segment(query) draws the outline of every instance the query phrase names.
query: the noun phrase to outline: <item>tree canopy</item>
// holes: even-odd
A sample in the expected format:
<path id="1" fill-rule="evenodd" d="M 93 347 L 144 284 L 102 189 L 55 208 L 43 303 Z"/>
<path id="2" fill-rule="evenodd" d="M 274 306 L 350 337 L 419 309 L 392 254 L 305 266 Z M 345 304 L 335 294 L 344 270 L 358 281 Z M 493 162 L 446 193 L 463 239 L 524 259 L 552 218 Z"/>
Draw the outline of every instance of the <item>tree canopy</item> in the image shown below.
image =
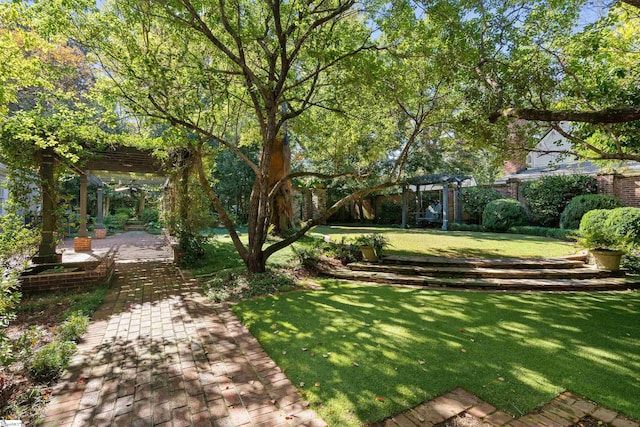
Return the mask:
<path id="1" fill-rule="evenodd" d="M 146 144 L 169 157 L 186 173 L 193 173 L 230 234 L 237 250 L 251 271 L 263 271 L 267 257 L 297 239 L 349 201 L 400 182 L 407 173 L 439 172 L 438 168 L 477 170 L 489 180 L 517 119 L 531 121 L 527 131 L 544 126 L 554 126 L 572 142 L 576 153 L 587 159 L 639 159 L 639 13 L 635 1 L 595 6 L 587 0 L 494 0 L 378 1 L 328 0 L 322 2 L 218 0 L 179 0 L 158 3 L 139 0 L 110 0 L 97 7 L 91 0 L 61 2 L 36 2 L 29 8 L 40 12 L 40 27 L 64 33 L 64 45 L 30 35 L 29 26 L 5 25 L 0 32 L 6 63 L 0 78 L 8 84 L 0 95 L 0 106 L 8 115 L 10 103 L 17 104 L 19 91 L 37 84 L 46 60 L 32 63 L 32 56 L 11 54 L 40 43 L 59 54 L 75 48 L 91 53 L 89 69 L 67 57 L 66 62 L 80 77 L 85 69 L 97 73 L 102 108 L 118 113 L 123 127 L 140 130 Z M 14 121 L 4 119 L 5 141 L 43 135 L 44 120 L 68 138 L 59 147 L 73 152 L 73 141 L 92 138 L 82 123 L 92 105 L 75 103 L 77 91 L 57 89 L 64 79 L 47 79 L 48 113 L 36 108 L 15 110 Z M 328 180 L 348 190 L 326 213 L 296 229 L 288 230 L 290 179 Z M 238 198 L 235 186 L 225 186 L 218 173 L 227 169 L 218 163 L 230 156 L 243 163 L 243 176 L 251 181 L 247 213 L 249 243 L 243 243 L 235 231 L 228 195 Z M 264 248 L 267 233 L 274 224 L 283 239 Z M 9 22 L 21 14 L 3 4 L 1 11 Z M 570 133 L 558 126 L 561 121 L 571 122 Z M 20 75 L 16 67 L 34 70 Z"/>

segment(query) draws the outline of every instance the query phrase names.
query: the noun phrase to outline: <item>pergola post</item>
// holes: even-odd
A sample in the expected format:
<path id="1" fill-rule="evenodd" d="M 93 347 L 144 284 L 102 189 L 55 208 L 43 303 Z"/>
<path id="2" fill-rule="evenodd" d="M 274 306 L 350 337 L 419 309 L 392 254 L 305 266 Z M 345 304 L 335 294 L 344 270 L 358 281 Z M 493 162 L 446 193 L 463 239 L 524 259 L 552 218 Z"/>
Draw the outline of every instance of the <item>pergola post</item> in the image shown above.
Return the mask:
<path id="1" fill-rule="evenodd" d="M 83 251 L 91 251 L 91 239 L 88 235 L 87 224 L 87 172 L 82 172 L 80 176 L 80 223 L 78 232 L 78 236 L 74 240 L 74 249 L 76 252 Z"/>
<path id="2" fill-rule="evenodd" d="M 403 184 L 402 191 L 402 228 L 407 228 L 407 224 L 408 208 L 407 203 L 408 205 L 407 196 L 407 186 Z"/>
<path id="3" fill-rule="evenodd" d="M 458 224 L 462 224 L 462 217 L 463 213 L 462 204 L 462 182 L 458 182 L 456 194 L 456 221 Z"/>
<path id="4" fill-rule="evenodd" d="M 443 192 L 443 211 L 442 224 L 442 228 L 443 232 L 448 230 L 448 226 L 449 206 L 448 201 L 449 197 L 448 192 L 448 181 L 444 180 L 442 184 L 443 186 L 442 190 Z"/>
<path id="5" fill-rule="evenodd" d="M 97 214 L 96 225 L 94 231 L 94 239 L 102 239 L 106 238 L 107 231 L 104 227 L 103 220 L 103 187 L 102 183 L 97 186 Z"/>
<path id="6" fill-rule="evenodd" d="M 55 157 L 53 149 L 51 147 L 43 149 L 39 171 L 39 176 L 41 189 L 42 203 L 41 207 L 42 221 L 41 241 L 39 247 L 37 256 L 33 258 L 33 262 L 37 264 L 55 263 L 61 260 L 56 251 L 56 243 L 54 234 L 56 226 L 55 205 L 55 196 L 54 167 Z"/>

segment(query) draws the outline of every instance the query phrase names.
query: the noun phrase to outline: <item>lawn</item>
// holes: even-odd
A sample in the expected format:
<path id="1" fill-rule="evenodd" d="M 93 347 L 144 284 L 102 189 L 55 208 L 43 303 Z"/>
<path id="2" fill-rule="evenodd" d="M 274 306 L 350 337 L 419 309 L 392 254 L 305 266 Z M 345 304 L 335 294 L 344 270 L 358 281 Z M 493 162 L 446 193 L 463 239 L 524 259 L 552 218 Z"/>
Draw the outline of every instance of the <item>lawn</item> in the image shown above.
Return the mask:
<path id="1" fill-rule="evenodd" d="M 334 242 L 340 242 L 343 236 L 348 240 L 363 234 L 382 233 L 389 238 L 391 245 L 386 253 L 411 254 L 420 254 L 434 256 L 465 257 L 485 257 L 489 258 L 506 257 L 515 257 L 532 258 L 561 256 L 576 253 L 576 247 L 569 243 L 543 237 L 509 234 L 474 232 L 447 232 L 431 229 L 405 229 L 377 226 L 316 226 L 308 236 L 319 238 L 329 234 Z M 217 228 L 209 231 L 211 238 L 207 244 L 205 257 L 190 268 L 195 275 L 208 274 L 230 268 L 241 268 L 243 264 L 226 230 Z M 287 268 L 294 256 L 290 246 L 277 252 L 268 259 L 267 266 L 274 268 Z M 309 245 L 312 240 L 307 237 L 293 245 Z M 247 239 L 246 230 L 241 228 L 241 239 L 246 245 Z M 268 241 L 266 245 L 272 244 Z"/>
<path id="2" fill-rule="evenodd" d="M 340 242 L 342 237 L 353 238 L 361 234 L 382 233 L 390 239 L 391 246 L 386 252 L 401 254 L 420 254 L 432 256 L 497 258 L 502 257 L 517 257 L 532 258 L 561 256 L 576 253 L 577 249 L 573 244 L 549 238 L 516 234 L 479 232 L 445 231 L 434 229 L 406 229 L 377 226 L 340 226 L 333 225 L 315 227 L 312 231 L 316 234 L 330 235 L 333 241 Z"/>
<path id="3" fill-rule="evenodd" d="M 517 416 L 547 402 L 564 390 L 570 390 L 636 419 L 640 417 L 640 292 L 551 294 L 452 292 L 342 283 L 328 280 L 322 282 L 326 290 L 282 295 L 242 302 L 233 309 L 316 410 L 331 426 L 355 426 L 385 418 L 460 386 L 501 409 Z"/>

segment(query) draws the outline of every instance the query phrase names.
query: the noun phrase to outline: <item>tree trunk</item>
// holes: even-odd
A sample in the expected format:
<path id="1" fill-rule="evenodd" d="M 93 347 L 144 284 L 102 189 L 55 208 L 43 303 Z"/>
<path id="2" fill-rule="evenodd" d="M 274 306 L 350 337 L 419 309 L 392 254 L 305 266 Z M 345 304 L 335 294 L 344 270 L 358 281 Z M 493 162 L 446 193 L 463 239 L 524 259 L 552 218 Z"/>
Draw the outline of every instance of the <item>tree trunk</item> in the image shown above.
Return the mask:
<path id="1" fill-rule="evenodd" d="M 189 211 L 189 151 L 185 149 L 180 154 L 180 159 L 179 163 L 180 171 L 180 179 L 179 183 L 180 189 L 178 196 L 179 210 L 179 222 L 183 227 L 188 223 Z"/>
<path id="2" fill-rule="evenodd" d="M 272 201 L 271 211 L 270 224 L 274 226 L 274 234 L 280 236 L 286 235 L 293 224 L 292 189 L 291 181 L 288 181 L 282 184 L 274 196 Z M 290 173 L 291 161 L 291 156 L 290 147 L 287 138 L 277 138 L 274 140 L 272 155 L 270 159 L 269 170 L 269 190 L 271 190 L 279 180 Z"/>
<path id="3" fill-rule="evenodd" d="M 137 217 L 140 218 L 142 217 L 142 214 L 145 208 L 145 205 L 146 191 L 142 190 L 140 192 L 140 200 Z"/>
<path id="4" fill-rule="evenodd" d="M 52 148 L 46 148 L 41 155 L 41 161 L 39 171 L 39 175 L 41 190 L 42 203 L 41 207 L 42 223 L 41 240 L 38 251 L 38 255 L 32 259 L 36 264 L 52 263 L 57 263 L 55 234 L 56 226 L 56 212 L 54 169 L 54 153 Z"/>

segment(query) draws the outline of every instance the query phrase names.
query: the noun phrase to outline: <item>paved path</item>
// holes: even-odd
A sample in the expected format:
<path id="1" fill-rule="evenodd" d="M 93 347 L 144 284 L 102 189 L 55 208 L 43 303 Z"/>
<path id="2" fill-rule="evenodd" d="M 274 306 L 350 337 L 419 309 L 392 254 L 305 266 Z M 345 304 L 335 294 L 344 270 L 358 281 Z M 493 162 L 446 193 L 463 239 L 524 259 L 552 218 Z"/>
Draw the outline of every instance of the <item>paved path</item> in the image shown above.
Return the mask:
<path id="1" fill-rule="evenodd" d="M 104 239 L 92 239 L 91 245 L 93 251 L 85 252 L 74 252 L 74 243 L 73 239 L 65 239 L 62 245 L 64 249 L 63 256 L 63 261 L 67 262 L 88 261 L 97 259 L 105 253 L 109 248 L 119 248 L 116 256 L 116 260 L 122 262 L 138 262 L 154 260 L 171 260 L 173 256 L 172 251 L 166 244 L 163 235 L 152 235 L 143 231 L 131 231 L 108 236 Z"/>
<path id="2" fill-rule="evenodd" d="M 308 409 L 291 383 L 226 305 L 210 303 L 201 293 L 199 284 L 192 277 L 183 277 L 179 269 L 170 263 L 156 260 L 142 263 L 118 263 L 116 281 L 82 341 L 68 371 L 54 389 L 41 426 L 48 426 L 270 426 L 327 426 L 314 411 Z"/>

